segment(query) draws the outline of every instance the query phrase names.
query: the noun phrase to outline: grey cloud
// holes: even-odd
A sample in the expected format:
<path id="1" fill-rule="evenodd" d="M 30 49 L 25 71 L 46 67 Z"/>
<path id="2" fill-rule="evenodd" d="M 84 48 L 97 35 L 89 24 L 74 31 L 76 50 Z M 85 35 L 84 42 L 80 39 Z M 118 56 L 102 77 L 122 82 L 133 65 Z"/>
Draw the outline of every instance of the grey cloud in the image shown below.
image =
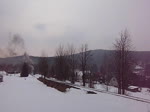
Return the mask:
<path id="1" fill-rule="evenodd" d="M 133 43 L 137 50 L 150 50 L 150 30 L 149 32 L 150 26 L 150 12 L 149 14 L 150 6 L 149 8 L 150 1 L 148 0 L 87 0 L 29 0 L 0 0 L 0 37 L 1 41 L 0 42 L 0 46 L 5 46 L 4 41 L 7 36 L 9 32 L 21 34 L 26 42 L 29 52 L 32 54 L 40 55 L 40 51 L 33 49 L 42 49 L 46 48 L 52 49 L 49 51 L 54 51 L 57 46 L 56 45 L 60 43 L 64 44 L 71 43 L 77 45 L 84 43 L 88 43 L 90 48 L 93 49 L 100 48 L 109 49 L 112 45 L 115 39 L 119 36 L 119 32 L 127 28 L 131 32 L 131 36 L 133 41 Z"/>
<path id="2" fill-rule="evenodd" d="M 45 24 L 38 24 L 34 25 L 34 28 L 40 31 L 45 31 L 47 29 L 47 25 Z"/>

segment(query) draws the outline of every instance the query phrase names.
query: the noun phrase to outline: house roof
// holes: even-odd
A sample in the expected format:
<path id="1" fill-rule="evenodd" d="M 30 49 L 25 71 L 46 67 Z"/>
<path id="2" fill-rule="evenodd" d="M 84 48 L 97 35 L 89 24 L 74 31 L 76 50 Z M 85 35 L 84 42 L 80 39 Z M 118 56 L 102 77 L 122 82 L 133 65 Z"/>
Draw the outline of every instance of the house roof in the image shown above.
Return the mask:
<path id="1" fill-rule="evenodd" d="M 136 70 L 140 70 L 144 69 L 144 68 L 138 65 L 136 65 L 135 68 Z"/>

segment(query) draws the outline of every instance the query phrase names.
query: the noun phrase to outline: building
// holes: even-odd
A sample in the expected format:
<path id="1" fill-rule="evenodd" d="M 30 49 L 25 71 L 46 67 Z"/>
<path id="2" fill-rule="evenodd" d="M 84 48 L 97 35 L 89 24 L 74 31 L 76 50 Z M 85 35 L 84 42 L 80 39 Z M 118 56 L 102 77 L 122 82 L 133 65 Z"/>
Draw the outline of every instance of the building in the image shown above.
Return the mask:
<path id="1" fill-rule="evenodd" d="M 137 75 L 138 76 L 145 76 L 145 71 L 144 67 L 140 66 L 141 65 L 136 65 L 134 68 L 133 73 Z"/>

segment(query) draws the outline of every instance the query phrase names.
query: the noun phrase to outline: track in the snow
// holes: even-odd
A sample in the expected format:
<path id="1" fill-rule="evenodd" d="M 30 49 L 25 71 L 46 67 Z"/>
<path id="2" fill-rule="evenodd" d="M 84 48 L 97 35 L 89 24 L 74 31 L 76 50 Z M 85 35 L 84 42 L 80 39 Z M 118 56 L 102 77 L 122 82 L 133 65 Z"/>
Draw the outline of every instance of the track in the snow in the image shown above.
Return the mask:
<path id="1" fill-rule="evenodd" d="M 77 88 L 87 91 L 92 91 L 98 93 L 98 92 L 103 93 L 109 94 L 112 95 L 121 97 L 129 99 L 138 101 L 150 104 L 150 100 L 142 98 L 132 96 L 122 95 L 110 92 L 102 90 L 92 89 L 94 88 L 89 88 L 82 86 L 81 86 L 74 84 L 69 83 L 57 80 L 56 79 L 46 78 L 48 80 L 57 82 L 63 84 L 71 86 Z"/>

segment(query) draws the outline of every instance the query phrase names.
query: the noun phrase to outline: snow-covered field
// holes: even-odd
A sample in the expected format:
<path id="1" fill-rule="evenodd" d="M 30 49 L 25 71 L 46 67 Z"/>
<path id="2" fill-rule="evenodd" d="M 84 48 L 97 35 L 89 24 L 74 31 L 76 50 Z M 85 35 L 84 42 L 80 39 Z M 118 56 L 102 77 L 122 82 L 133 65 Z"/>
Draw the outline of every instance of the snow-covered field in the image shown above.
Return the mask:
<path id="1" fill-rule="evenodd" d="M 150 91 L 147 91 L 150 89 L 146 88 L 140 88 L 142 89 L 141 92 L 134 92 L 126 91 L 126 94 L 129 96 L 137 97 L 150 100 Z M 114 93 L 116 93 L 117 95 L 118 91 L 118 88 L 112 86 L 108 86 L 101 84 L 96 84 L 95 87 L 95 89 L 104 91 L 108 91 Z"/>
<path id="2" fill-rule="evenodd" d="M 107 94 L 103 93 L 95 94 L 86 94 L 86 92 L 85 91 L 71 88 L 68 92 L 64 93 L 57 90 L 53 88 L 48 87 L 42 83 L 38 81 L 35 77 L 30 76 L 26 78 L 22 78 L 17 75 L 12 75 L 14 76 L 4 76 L 4 82 L 0 83 L 0 112 L 150 112 L 150 104 L 132 100 L 120 97 Z"/>

